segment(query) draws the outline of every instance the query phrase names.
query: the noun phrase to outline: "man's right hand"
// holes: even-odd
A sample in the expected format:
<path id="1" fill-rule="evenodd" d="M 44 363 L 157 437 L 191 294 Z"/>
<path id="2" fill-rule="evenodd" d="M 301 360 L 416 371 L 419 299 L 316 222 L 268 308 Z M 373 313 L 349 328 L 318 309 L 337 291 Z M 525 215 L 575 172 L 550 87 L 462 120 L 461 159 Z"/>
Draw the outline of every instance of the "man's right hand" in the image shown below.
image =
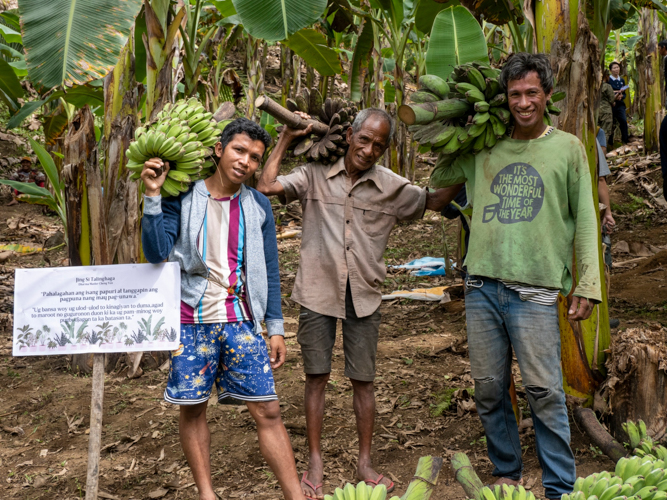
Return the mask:
<path id="1" fill-rule="evenodd" d="M 281 140 L 283 138 L 290 143 L 296 138 L 305 136 L 311 133 L 312 129 L 312 124 L 310 124 L 304 129 L 294 129 L 285 125 L 280 135 Z M 311 116 L 303 112 L 297 111 L 293 113 L 295 114 L 304 120 L 310 120 Z"/>
<path id="2" fill-rule="evenodd" d="M 145 196 L 151 197 L 158 196 L 160 193 L 161 188 L 165 181 L 169 168 L 168 162 L 164 162 L 158 158 L 152 158 L 144 163 L 144 168 L 141 174 L 141 178 L 146 187 Z M 158 176 L 155 170 L 162 168 L 162 174 Z"/>

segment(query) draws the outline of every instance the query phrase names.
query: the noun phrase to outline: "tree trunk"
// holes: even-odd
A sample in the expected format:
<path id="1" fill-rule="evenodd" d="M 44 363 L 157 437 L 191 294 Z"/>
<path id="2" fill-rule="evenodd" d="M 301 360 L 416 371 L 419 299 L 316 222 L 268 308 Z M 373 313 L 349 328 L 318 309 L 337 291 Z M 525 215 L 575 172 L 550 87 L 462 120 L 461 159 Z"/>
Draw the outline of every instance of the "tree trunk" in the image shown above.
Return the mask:
<path id="1" fill-rule="evenodd" d="M 286 108 L 286 101 L 290 96 L 291 81 L 294 73 L 293 68 L 292 53 L 288 46 L 280 44 L 281 64 L 281 74 L 282 82 L 281 105 Z"/>
<path id="2" fill-rule="evenodd" d="M 584 13 L 580 11 L 578 3 L 564 0 L 545 0 L 535 5 L 536 33 L 538 50 L 550 56 L 556 80 L 555 90 L 564 90 L 567 96 L 561 103 L 562 114 L 554 120 L 554 125 L 560 129 L 575 135 L 582 141 L 587 153 L 593 188 L 593 197 L 599 225 L 597 182 L 597 149 L 595 144 L 596 124 L 594 113 L 599 99 L 599 87 L 601 79 L 599 43 L 591 31 Z M 604 265 L 601 242 L 601 233 L 598 228 L 599 265 L 603 300 L 588 320 L 572 324 L 567 318 L 567 312 L 571 298 L 560 297 L 558 302 L 561 333 L 563 377 L 565 392 L 581 400 L 586 404 L 591 404 L 594 392 L 602 377 L 601 373 L 604 369 L 605 351 L 610 340 L 606 287 L 604 283 Z"/>
<path id="3" fill-rule="evenodd" d="M 658 116 L 661 110 L 661 96 L 662 90 L 660 86 L 660 57 L 658 52 L 657 39 L 661 24 L 656 11 L 644 8 L 641 13 L 639 25 L 640 33 L 643 37 L 645 53 L 645 71 L 641 73 L 646 96 L 644 114 L 644 145 L 646 153 L 658 151 L 658 135 L 660 123 Z"/>
<path id="4" fill-rule="evenodd" d="M 260 87 L 263 87 L 263 80 L 262 67 L 260 59 L 260 51 L 261 41 L 247 34 L 246 55 L 246 63 L 248 83 L 246 117 L 259 123 L 259 117 L 255 107 L 255 101 L 260 94 Z"/>
<path id="5" fill-rule="evenodd" d="M 608 423 L 611 432 L 618 441 L 623 442 L 628 440 L 622 428 L 622 424 L 629 420 L 636 422 L 641 419 L 646 423 L 648 435 L 657 441 L 663 439 L 667 434 L 667 350 L 665 346 L 665 329 L 658 327 L 652 329 L 641 327 L 629 329 L 614 336 L 610 348 L 610 352 L 607 363 L 608 377 L 600 392 L 603 399 L 607 401 L 607 411 L 610 415 Z"/>

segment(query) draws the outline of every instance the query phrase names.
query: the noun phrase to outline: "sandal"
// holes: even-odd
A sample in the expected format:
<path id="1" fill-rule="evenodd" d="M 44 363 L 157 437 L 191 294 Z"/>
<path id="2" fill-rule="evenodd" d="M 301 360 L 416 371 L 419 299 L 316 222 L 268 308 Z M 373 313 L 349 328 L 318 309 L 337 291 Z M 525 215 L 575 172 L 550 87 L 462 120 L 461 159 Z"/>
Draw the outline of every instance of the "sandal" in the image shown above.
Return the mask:
<path id="1" fill-rule="evenodd" d="M 367 484 L 370 484 L 374 486 L 375 486 L 379 485 L 381 480 L 385 477 L 384 475 L 380 474 L 376 480 L 367 479 L 363 481 Z M 395 485 L 393 481 L 390 481 L 390 485 L 388 486 L 387 487 L 387 493 L 391 493 L 395 489 Z"/>
<path id="2" fill-rule="evenodd" d="M 309 472 L 305 471 L 302 477 L 301 482 L 302 486 L 304 484 L 310 488 L 311 488 L 314 494 L 317 495 L 317 489 L 319 489 L 323 487 L 322 483 L 315 485 L 307 479 L 307 475 L 308 473 Z M 319 500 L 316 496 L 312 497 L 308 495 L 304 495 L 307 499 L 312 500 Z"/>

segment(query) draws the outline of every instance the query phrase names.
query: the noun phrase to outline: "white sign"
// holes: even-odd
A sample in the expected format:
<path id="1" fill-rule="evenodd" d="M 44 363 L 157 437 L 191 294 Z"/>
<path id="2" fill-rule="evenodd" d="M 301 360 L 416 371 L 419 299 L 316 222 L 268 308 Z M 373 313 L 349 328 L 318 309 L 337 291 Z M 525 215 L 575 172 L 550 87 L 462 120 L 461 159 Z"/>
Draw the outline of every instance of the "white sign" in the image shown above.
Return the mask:
<path id="1" fill-rule="evenodd" d="M 180 335 L 180 271 L 178 263 L 163 263 L 158 265 L 138 264 L 31 269 L 15 269 L 13 356 L 86 353 L 149 351 L 154 350 L 174 350 L 178 348 Z"/>

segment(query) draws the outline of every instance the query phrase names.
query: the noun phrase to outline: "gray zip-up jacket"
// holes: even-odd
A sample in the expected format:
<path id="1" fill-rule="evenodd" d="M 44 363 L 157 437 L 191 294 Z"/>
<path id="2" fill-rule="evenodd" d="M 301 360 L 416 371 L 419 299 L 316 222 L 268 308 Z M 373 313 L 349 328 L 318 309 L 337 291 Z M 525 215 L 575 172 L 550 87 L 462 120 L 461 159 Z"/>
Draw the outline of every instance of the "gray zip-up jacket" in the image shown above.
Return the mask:
<path id="1" fill-rule="evenodd" d="M 167 259 L 171 262 L 178 262 L 181 269 L 181 300 L 193 308 L 197 306 L 206 289 L 209 270 L 197 248 L 197 239 L 204 222 L 209 194 L 204 182 L 200 180 L 195 183 L 193 188 L 177 197 L 144 197 L 144 215 L 142 223 L 142 242 L 144 254 L 149 262 L 158 263 Z M 265 321 L 269 336 L 284 335 L 284 329 L 281 302 L 277 244 L 273 214 L 269 200 L 256 190 L 242 185 L 240 199 L 245 224 L 244 257 L 245 264 L 246 290 L 256 332 L 262 332 L 261 322 Z"/>

